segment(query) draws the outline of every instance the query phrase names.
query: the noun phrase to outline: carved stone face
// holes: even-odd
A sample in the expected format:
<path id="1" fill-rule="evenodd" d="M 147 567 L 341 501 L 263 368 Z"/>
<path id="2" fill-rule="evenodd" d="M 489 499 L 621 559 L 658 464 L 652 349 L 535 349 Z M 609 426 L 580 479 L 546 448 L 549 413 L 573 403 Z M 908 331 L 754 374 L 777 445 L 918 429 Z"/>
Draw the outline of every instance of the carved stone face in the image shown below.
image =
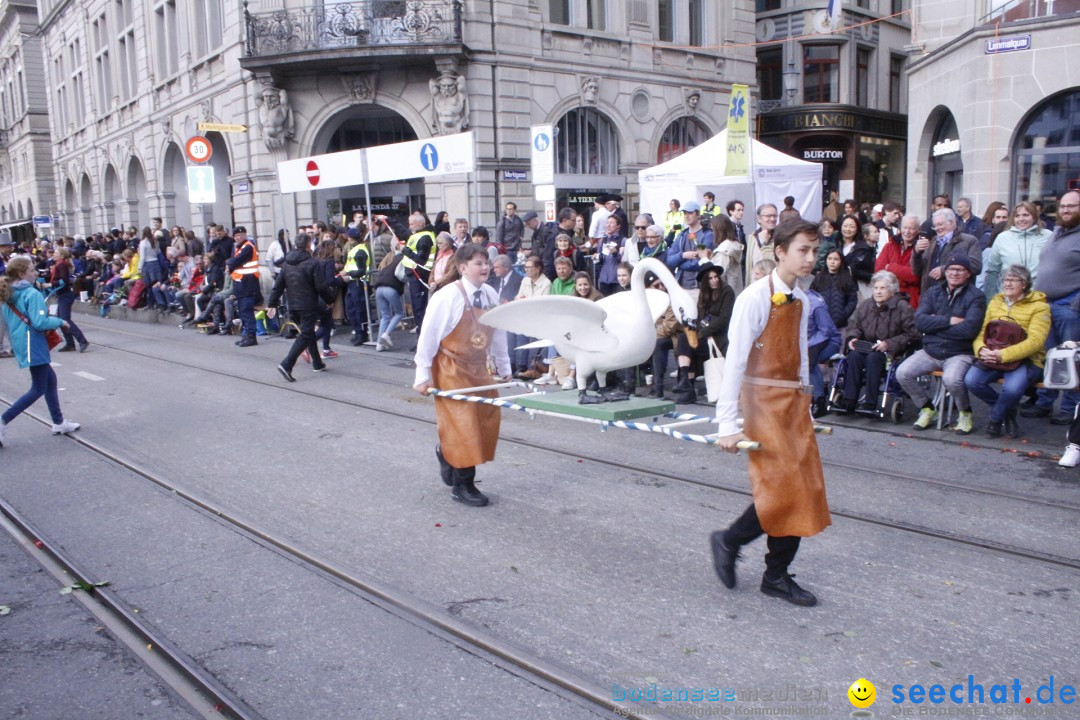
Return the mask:
<path id="1" fill-rule="evenodd" d="M 276 108 L 280 103 L 280 97 L 277 91 L 267 88 L 262 93 L 262 98 L 264 103 L 270 108 Z"/>
<path id="2" fill-rule="evenodd" d="M 594 78 L 588 78 L 584 80 L 582 87 L 584 96 L 586 100 L 593 101 L 597 99 L 599 88 L 599 82 Z"/>
<path id="3" fill-rule="evenodd" d="M 438 87 L 441 95 L 448 97 L 452 97 L 457 94 L 457 83 L 455 79 L 448 77 L 441 77 L 438 82 Z"/>
<path id="4" fill-rule="evenodd" d="M 700 100 L 700 95 L 697 93 L 691 93 L 687 98 L 687 104 L 690 109 L 696 109 Z"/>

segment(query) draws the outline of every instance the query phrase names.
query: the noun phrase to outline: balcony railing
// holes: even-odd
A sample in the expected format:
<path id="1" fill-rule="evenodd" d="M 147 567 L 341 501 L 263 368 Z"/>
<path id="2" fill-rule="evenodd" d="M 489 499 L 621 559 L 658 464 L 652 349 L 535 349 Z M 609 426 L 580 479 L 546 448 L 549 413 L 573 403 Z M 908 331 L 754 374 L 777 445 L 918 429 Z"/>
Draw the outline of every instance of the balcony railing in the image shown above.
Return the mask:
<path id="1" fill-rule="evenodd" d="M 335 49 L 461 43 L 461 0 L 360 0 L 352 2 L 337 2 L 325 0 L 322 4 L 272 12 L 255 14 L 245 11 L 247 36 L 246 55 L 256 57 Z"/>
<path id="2" fill-rule="evenodd" d="M 1080 0 L 1013 0 L 1003 3 L 992 3 L 1000 5 L 981 19 L 980 24 L 1007 23 L 1040 18 L 1050 18 L 1055 16 L 1072 15 L 1080 12 Z"/>

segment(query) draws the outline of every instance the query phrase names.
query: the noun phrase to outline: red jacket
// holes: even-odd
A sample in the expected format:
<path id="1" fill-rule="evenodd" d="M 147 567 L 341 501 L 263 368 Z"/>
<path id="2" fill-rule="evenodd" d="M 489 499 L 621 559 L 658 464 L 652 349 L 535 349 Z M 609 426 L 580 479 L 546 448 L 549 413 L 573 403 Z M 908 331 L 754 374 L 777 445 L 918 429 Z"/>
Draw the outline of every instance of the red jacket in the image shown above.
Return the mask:
<path id="1" fill-rule="evenodd" d="M 913 310 L 918 307 L 921 278 L 913 272 L 911 265 L 911 258 L 913 250 L 913 245 L 905 250 L 901 238 L 894 241 L 889 241 L 876 260 L 875 272 L 886 270 L 897 276 L 900 286 L 900 292 L 908 295 L 910 305 Z"/>

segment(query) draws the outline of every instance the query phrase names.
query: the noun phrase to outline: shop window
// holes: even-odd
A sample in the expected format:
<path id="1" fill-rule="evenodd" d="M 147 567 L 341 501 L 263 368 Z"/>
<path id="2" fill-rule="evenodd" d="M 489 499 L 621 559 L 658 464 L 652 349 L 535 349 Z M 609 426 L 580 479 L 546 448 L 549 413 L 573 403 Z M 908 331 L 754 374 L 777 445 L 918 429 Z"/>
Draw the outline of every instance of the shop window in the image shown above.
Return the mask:
<path id="1" fill-rule="evenodd" d="M 869 98 L 870 82 L 871 60 L 871 49 L 860 47 L 856 49 L 856 71 L 855 94 L 855 104 L 861 107 L 865 108 L 870 106 Z"/>
<path id="2" fill-rule="evenodd" d="M 809 103 L 838 102 L 839 92 L 839 45 L 806 45 L 804 49 L 804 90 L 803 101 Z"/>
<path id="3" fill-rule="evenodd" d="M 963 167 L 960 138 L 955 120 L 951 113 L 945 109 L 933 137 L 931 148 L 931 174 L 932 180 L 931 189 L 934 195 L 944 194 L 954 198 L 960 197 L 963 192 Z"/>
<path id="4" fill-rule="evenodd" d="M 756 11 L 761 12 L 781 9 L 782 0 L 756 0 Z"/>
<path id="5" fill-rule="evenodd" d="M 657 154 L 657 162 L 662 163 L 672 159 L 705 142 L 710 136 L 708 129 L 697 119 L 690 117 L 683 117 L 675 120 L 665 130 L 661 138 Z"/>
<path id="6" fill-rule="evenodd" d="M 608 118 L 593 108 L 579 108 L 568 111 L 556 124 L 556 173 L 567 174 L 598 174 L 615 175 L 619 173 L 618 136 L 614 126 Z"/>
<path id="7" fill-rule="evenodd" d="M 905 194 L 904 190 L 906 145 L 905 141 L 869 136 L 860 136 L 858 144 L 858 157 L 856 181 L 856 198 L 877 200 L 891 200 L 903 203 Z"/>
<path id="8" fill-rule="evenodd" d="M 1019 128 L 1014 145 L 1014 159 L 1013 203 L 1023 200 L 1037 200 L 1052 201 L 1068 190 L 1080 190 L 1080 90 L 1072 90 L 1050 98 L 1037 107 Z"/>
<path id="9" fill-rule="evenodd" d="M 761 100 L 781 100 L 783 96 L 782 49 L 778 46 L 769 48 L 759 49 L 757 53 L 757 78 Z"/>

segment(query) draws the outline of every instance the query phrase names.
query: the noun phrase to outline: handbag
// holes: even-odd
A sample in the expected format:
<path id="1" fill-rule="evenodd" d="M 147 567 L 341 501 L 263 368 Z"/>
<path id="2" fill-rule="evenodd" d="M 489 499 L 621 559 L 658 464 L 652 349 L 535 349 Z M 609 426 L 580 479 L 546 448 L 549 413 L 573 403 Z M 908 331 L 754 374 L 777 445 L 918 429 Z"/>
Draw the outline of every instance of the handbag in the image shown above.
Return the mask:
<path id="1" fill-rule="evenodd" d="M 62 342 L 62 336 L 55 328 L 42 332 L 47 342 L 48 348 L 50 351 Z M 15 307 L 14 303 L 9 302 L 8 304 L 11 309 L 27 326 L 29 330 L 35 330 L 26 316 Z"/>
<path id="2" fill-rule="evenodd" d="M 713 338 L 709 336 L 707 343 L 709 357 L 703 362 L 703 368 L 706 386 L 707 399 L 711 403 L 716 403 L 719 398 L 725 360 Z"/>
<path id="3" fill-rule="evenodd" d="M 984 332 L 984 345 L 990 350 L 1000 350 L 1017 344 L 1027 339 L 1027 331 L 1010 317 L 1004 317 L 988 322 Z M 1023 363 L 1023 359 L 1007 363 L 979 360 L 978 364 L 986 369 L 1009 372 L 1018 368 Z"/>

